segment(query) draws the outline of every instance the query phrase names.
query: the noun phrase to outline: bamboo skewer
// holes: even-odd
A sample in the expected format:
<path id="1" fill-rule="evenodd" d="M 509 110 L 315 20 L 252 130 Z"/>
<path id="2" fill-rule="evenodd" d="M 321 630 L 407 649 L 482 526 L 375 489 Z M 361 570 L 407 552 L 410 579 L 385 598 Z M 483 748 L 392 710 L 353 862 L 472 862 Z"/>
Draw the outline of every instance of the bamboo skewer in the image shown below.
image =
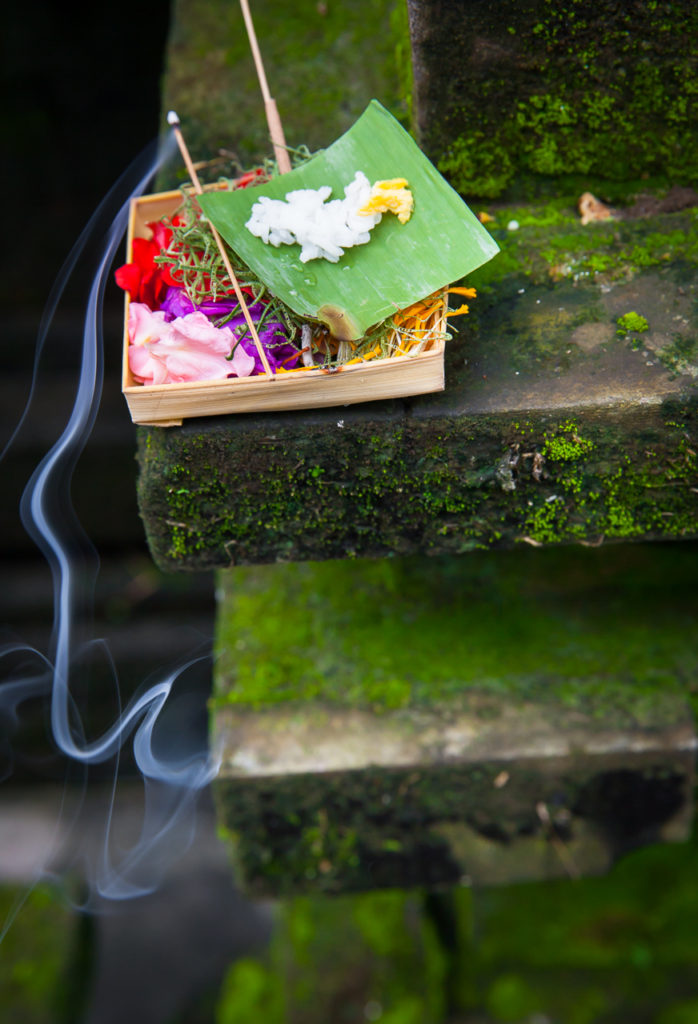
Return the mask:
<path id="1" fill-rule="evenodd" d="M 279 173 L 283 174 L 291 171 L 291 164 L 280 118 L 275 100 L 271 96 L 263 64 L 249 7 L 248 0 L 240 0 L 240 4 L 264 102 L 266 116 Z"/>
<path id="2" fill-rule="evenodd" d="M 234 291 L 267 376 L 272 377 L 271 367 L 255 326 L 253 322 L 245 299 L 240 287 L 221 238 L 214 225 L 210 222 L 210 227 L 229 277 L 233 285 Z M 168 124 L 172 127 L 178 146 L 196 193 L 200 195 L 204 192 L 202 187 L 185 142 L 181 132 L 179 118 L 175 111 L 170 111 L 167 116 Z"/>

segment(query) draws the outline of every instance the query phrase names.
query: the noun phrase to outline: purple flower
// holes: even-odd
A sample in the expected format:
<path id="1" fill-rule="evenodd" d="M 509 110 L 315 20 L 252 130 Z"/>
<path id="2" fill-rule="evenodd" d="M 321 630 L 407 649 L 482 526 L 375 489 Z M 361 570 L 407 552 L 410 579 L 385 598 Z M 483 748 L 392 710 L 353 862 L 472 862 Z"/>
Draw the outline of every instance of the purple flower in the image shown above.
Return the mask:
<path id="1" fill-rule="evenodd" d="M 287 370 L 294 367 L 300 357 L 300 353 L 297 348 L 288 343 L 288 339 L 284 333 L 282 324 L 273 323 L 265 324 L 258 333 L 262 345 L 266 353 L 271 369 L 275 372 L 282 363 Z M 254 358 L 255 362 L 254 374 L 264 372 L 264 368 L 255 344 L 253 340 L 248 333 L 239 344 L 245 352 Z"/>
<path id="2" fill-rule="evenodd" d="M 196 305 L 189 297 L 184 289 L 175 287 L 169 287 L 166 296 L 160 307 L 167 315 L 168 320 L 184 316 L 191 312 L 200 311 L 210 318 L 223 316 L 231 312 L 238 304 L 235 297 L 221 298 L 217 300 L 209 300 Z"/>
<path id="3" fill-rule="evenodd" d="M 207 301 L 196 305 L 182 288 L 170 287 L 160 308 L 168 322 L 194 312 L 201 312 L 211 319 L 217 319 L 230 313 L 238 304 L 234 296 Z M 298 349 L 289 342 L 285 327 L 280 321 L 266 320 L 256 329 L 273 373 L 282 365 L 288 369 L 293 368 L 301 357 Z M 264 372 L 264 366 L 248 327 L 244 315 L 240 312 L 226 322 L 224 326 L 230 329 L 236 337 L 241 338 L 238 345 L 247 355 L 254 358 L 254 367 L 253 374 Z M 263 318 L 265 307 L 263 303 L 257 302 L 247 306 L 251 318 L 255 325 Z"/>

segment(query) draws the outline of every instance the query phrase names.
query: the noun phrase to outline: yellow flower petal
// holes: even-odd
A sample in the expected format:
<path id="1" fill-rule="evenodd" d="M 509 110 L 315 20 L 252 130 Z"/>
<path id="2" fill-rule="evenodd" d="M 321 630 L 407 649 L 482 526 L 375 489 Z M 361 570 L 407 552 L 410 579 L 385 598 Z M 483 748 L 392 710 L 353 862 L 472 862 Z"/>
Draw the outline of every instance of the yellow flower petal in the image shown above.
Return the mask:
<path id="1" fill-rule="evenodd" d="M 414 206 L 414 201 L 412 193 L 407 187 L 407 181 L 403 178 L 396 178 L 374 182 L 369 200 L 356 212 L 360 215 L 366 215 L 378 213 L 391 212 L 396 214 L 400 222 L 404 224 L 410 219 Z"/>

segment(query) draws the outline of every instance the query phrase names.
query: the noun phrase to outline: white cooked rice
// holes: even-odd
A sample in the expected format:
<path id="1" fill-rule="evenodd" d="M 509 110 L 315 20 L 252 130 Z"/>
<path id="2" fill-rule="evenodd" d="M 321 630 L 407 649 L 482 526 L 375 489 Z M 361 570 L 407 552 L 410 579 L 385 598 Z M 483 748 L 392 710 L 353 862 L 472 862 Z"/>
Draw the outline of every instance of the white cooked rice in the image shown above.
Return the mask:
<path id="1" fill-rule="evenodd" d="M 323 258 L 337 263 L 345 249 L 370 242 L 370 230 L 381 221 L 382 214 L 358 215 L 357 211 L 370 199 L 371 185 L 362 171 L 357 171 L 352 182 L 344 190 L 345 198 L 330 200 L 331 187 L 325 186 L 315 190 L 309 189 L 287 192 L 285 201 L 262 197 L 253 205 L 250 218 L 245 225 L 250 232 L 267 244 L 277 247 L 283 244 L 301 244 L 300 261 L 305 263 L 313 259 Z"/>

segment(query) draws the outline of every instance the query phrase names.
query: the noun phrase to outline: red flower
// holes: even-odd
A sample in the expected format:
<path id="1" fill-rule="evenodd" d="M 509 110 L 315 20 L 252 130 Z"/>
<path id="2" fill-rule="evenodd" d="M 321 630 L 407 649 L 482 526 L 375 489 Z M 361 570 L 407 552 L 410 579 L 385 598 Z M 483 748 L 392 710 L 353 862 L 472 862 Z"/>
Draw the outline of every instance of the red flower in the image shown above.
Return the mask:
<path id="1" fill-rule="evenodd" d="M 234 189 L 244 188 L 265 182 L 270 179 L 263 168 L 256 168 L 245 173 L 239 178 L 234 181 Z"/>
<path id="2" fill-rule="evenodd" d="M 155 258 L 169 245 L 172 238 L 172 230 L 161 221 L 147 224 L 153 233 L 151 239 L 134 238 L 132 246 L 132 262 L 123 265 L 114 272 L 117 285 L 128 292 L 132 301 L 145 303 L 152 310 L 158 309 L 170 286 L 179 283 L 173 279 L 168 266 L 155 263 Z"/>

